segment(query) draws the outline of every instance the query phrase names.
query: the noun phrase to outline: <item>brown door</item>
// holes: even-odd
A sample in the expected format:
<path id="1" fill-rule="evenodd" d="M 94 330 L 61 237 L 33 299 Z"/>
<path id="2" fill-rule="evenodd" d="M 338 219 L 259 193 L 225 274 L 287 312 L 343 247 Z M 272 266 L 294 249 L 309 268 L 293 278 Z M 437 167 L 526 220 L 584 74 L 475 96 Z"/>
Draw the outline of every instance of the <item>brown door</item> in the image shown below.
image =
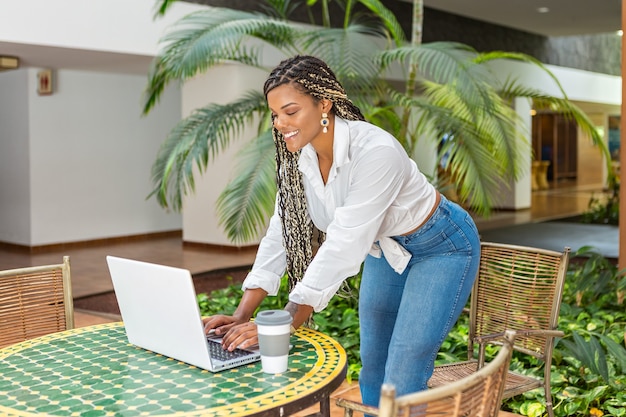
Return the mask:
<path id="1" fill-rule="evenodd" d="M 562 115 L 557 113 L 538 113 L 533 117 L 532 128 L 532 142 L 534 155 L 534 159 L 538 161 L 542 160 L 549 162 L 547 177 L 552 186 L 568 181 L 575 181 L 577 177 L 577 127 L 575 123 Z"/>

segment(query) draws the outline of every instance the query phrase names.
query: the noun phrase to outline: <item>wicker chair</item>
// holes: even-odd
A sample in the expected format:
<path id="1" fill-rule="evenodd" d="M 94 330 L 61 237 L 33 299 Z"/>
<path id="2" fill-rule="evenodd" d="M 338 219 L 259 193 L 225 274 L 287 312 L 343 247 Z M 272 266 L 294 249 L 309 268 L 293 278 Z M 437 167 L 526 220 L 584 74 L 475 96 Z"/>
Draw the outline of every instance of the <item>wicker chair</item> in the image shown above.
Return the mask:
<path id="1" fill-rule="evenodd" d="M 0 271 L 0 348 L 5 346 L 55 332 L 74 328 L 73 305 L 71 289 L 70 262 L 68 256 L 64 256 L 61 264 L 28 267 L 10 270 Z"/>
<path id="2" fill-rule="evenodd" d="M 502 340 L 503 345 L 498 354 L 493 360 L 478 371 L 452 383 L 428 390 L 396 397 L 394 387 L 388 383 L 382 386 L 379 408 L 372 407 L 341 398 L 337 399 L 337 405 L 345 408 L 344 417 L 350 417 L 356 411 L 375 416 L 386 417 L 409 417 L 414 416 L 427 417 L 431 416 L 496 417 L 500 409 L 505 380 L 509 367 L 515 335 L 515 331 L 506 331 Z"/>
<path id="3" fill-rule="evenodd" d="M 468 376 L 482 366 L 484 361 L 485 343 L 492 341 L 508 329 L 516 331 L 514 350 L 537 358 L 543 362 L 544 368 L 543 380 L 523 375 L 509 371 L 503 395 L 504 400 L 527 391 L 543 386 L 546 400 L 546 409 L 550 417 L 554 416 L 550 384 L 551 364 L 555 338 L 563 336 L 563 332 L 557 330 L 558 318 L 564 282 L 568 265 L 570 249 L 566 247 L 563 252 L 559 252 L 527 247 L 484 242 L 481 246 L 482 250 L 479 273 L 471 294 L 468 354 L 468 361 L 437 366 L 429 382 L 429 387 L 437 387 Z M 475 356 L 474 345 L 478 345 L 477 357 Z"/>

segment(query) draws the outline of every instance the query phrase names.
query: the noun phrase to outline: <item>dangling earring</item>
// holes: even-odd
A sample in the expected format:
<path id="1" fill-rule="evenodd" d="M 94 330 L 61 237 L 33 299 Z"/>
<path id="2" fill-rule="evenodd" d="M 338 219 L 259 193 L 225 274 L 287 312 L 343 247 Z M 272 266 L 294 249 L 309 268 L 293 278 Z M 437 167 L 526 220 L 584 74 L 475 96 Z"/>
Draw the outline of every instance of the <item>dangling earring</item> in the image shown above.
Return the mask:
<path id="1" fill-rule="evenodd" d="M 322 117 L 320 121 L 321 126 L 323 126 L 323 130 L 322 128 L 323 133 L 327 133 L 328 132 L 328 128 L 329 122 L 328 115 L 326 112 L 322 112 Z"/>

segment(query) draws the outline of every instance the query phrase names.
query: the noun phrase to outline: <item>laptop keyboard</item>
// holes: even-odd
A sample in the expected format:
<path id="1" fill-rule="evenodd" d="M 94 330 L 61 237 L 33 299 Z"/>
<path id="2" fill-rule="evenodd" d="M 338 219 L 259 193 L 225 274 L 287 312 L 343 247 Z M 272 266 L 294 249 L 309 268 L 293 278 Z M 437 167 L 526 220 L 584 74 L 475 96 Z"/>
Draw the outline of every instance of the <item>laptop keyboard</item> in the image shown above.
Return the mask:
<path id="1" fill-rule="evenodd" d="M 224 350 L 220 342 L 211 339 L 207 339 L 209 343 L 209 349 L 211 357 L 218 360 L 225 361 L 232 359 L 238 358 L 244 356 L 250 355 L 252 353 L 249 351 L 240 349 L 236 349 L 232 351 Z"/>

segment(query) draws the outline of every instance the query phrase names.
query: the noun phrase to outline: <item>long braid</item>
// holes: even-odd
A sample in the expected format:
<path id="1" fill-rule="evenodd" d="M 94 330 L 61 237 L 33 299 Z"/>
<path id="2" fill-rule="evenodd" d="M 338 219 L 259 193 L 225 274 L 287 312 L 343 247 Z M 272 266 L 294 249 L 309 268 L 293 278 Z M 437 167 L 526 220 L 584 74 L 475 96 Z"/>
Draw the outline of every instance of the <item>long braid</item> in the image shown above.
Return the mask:
<path id="1" fill-rule="evenodd" d="M 315 228 L 308 214 L 301 172 L 297 169 L 300 151 L 293 153 L 288 150 L 280 132 L 274 128 L 273 136 L 276 147 L 277 183 L 279 202 L 283 232 L 283 241 L 287 257 L 287 270 L 290 291 L 303 276 L 313 257 L 313 239 L 316 231 L 319 245 L 324 241 L 325 234 Z M 326 99 L 332 101 L 333 105 L 331 111 L 341 118 L 348 120 L 364 120 L 362 113 L 347 97 L 345 91 L 330 68 L 320 59 L 310 56 L 296 56 L 281 62 L 270 74 L 264 85 L 265 97 L 273 89 L 281 85 L 290 83 L 317 100 Z"/>

